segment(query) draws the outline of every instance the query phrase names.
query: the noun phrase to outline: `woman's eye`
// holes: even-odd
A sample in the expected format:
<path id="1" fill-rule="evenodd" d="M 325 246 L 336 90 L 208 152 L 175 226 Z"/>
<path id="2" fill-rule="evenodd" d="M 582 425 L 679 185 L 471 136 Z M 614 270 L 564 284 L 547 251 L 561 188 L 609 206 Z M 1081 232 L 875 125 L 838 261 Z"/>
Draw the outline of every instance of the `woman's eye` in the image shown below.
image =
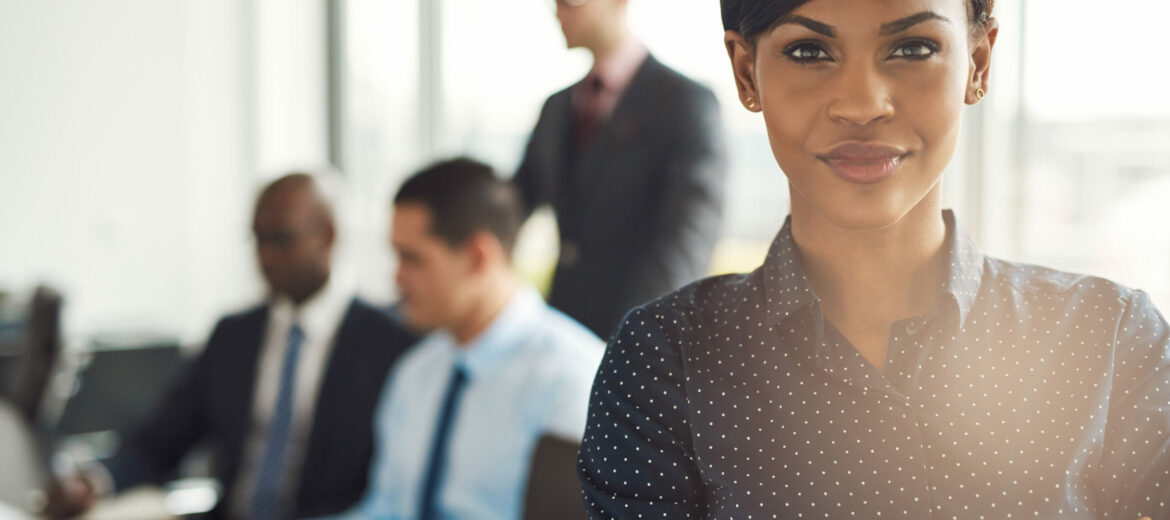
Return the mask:
<path id="1" fill-rule="evenodd" d="M 805 44 L 789 47 L 784 53 L 791 59 L 795 61 L 813 61 L 829 59 L 829 55 L 819 46 Z"/>
<path id="2" fill-rule="evenodd" d="M 924 59 L 934 55 L 937 51 L 937 47 L 927 42 L 912 42 L 898 46 L 891 55 L 893 57 L 898 57 L 914 59 Z"/>

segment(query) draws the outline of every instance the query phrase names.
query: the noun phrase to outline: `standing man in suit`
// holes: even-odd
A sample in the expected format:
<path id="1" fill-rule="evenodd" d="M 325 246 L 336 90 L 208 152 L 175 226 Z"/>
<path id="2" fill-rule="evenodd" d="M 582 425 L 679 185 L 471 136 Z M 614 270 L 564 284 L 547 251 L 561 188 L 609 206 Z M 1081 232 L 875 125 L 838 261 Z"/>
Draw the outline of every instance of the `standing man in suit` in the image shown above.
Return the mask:
<path id="1" fill-rule="evenodd" d="M 541 204 L 550 203 L 558 220 L 561 248 L 549 298 L 550 303 L 606 338 L 628 309 L 706 275 L 721 223 L 726 162 L 718 105 L 711 91 L 658 62 L 630 32 L 626 22 L 627 0 L 557 0 L 557 16 L 569 48 L 586 48 L 594 57 L 593 67 L 583 80 L 549 97 L 544 106 L 515 179 L 529 213 Z"/>
<path id="2" fill-rule="evenodd" d="M 296 518 L 342 511 L 358 500 L 366 487 L 372 453 L 372 415 L 387 371 L 401 352 L 413 342 L 409 334 L 385 314 L 353 295 L 352 290 L 331 274 L 331 252 L 336 236 L 333 212 L 317 180 L 306 174 L 291 174 L 268 185 L 257 200 L 253 224 L 261 272 L 272 294 L 264 305 L 220 320 L 203 351 L 139 430 L 129 435 L 117 457 L 59 486 L 51 501 L 52 516 L 63 516 L 86 508 L 100 494 L 167 480 L 191 448 L 204 441 L 210 444 L 223 496 L 211 518 L 264 520 Z"/>

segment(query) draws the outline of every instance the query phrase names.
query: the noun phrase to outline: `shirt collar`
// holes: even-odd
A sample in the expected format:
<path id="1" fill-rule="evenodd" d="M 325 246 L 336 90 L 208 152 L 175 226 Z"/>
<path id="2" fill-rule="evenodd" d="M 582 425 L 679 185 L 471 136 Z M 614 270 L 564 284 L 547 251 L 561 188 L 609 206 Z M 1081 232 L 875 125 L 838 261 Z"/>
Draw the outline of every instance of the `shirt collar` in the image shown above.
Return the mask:
<path id="1" fill-rule="evenodd" d="M 982 284 L 985 257 L 972 238 L 957 224 L 953 211 L 944 209 L 943 215 L 947 230 L 947 247 L 949 260 L 949 273 L 942 289 L 944 295 L 949 296 L 956 305 L 958 312 L 958 324 L 963 324 L 975 301 Z"/>
<path id="2" fill-rule="evenodd" d="M 791 216 L 789 216 L 773 241 L 760 271 L 763 276 L 763 282 L 765 290 L 768 326 L 776 325 L 802 308 L 819 301 L 808 280 L 791 231 Z"/>
<path id="3" fill-rule="evenodd" d="M 635 38 L 629 37 L 614 53 L 602 60 L 595 62 L 587 77 L 595 77 L 600 79 L 603 90 L 624 91 L 632 80 L 635 74 L 648 55 L 648 50 Z"/>
<path id="4" fill-rule="evenodd" d="M 298 306 L 285 295 L 274 295 L 271 304 L 271 311 L 277 323 L 296 324 L 300 326 L 306 337 L 319 337 L 333 333 L 346 312 L 352 298 L 352 292 L 348 289 L 350 285 L 342 275 L 334 273 L 327 280 L 324 286 Z"/>
<path id="5" fill-rule="evenodd" d="M 522 346 L 531 329 L 540 321 L 545 304 L 539 292 L 531 286 L 521 285 L 505 306 L 484 332 L 467 345 L 459 346 L 450 332 L 446 330 L 435 332 L 444 336 L 444 342 L 453 351 L 454 363 L 466 370 L 470 379 L 489 371 L 508 359 L 511 353 Z"/>
<path id="6" fill-rule="evenodd" d="M 819 300 L 808 280 L 791 231 L 791 217 L 789 216 L 774 240 L 761 268 L 767 303 L 767 323 L 771 326 L 779 323 L 800 309 L 811 304 L 819 304 Z M 984 256 L 970 237 L 959 227 L 952 210 L 943 210 L 943 217 L 947 233 L 945 244 L 949 261 L 948 275 L 943 283 L 940 298 L 944 297 L 955 303 L 958 313 L 958 323 L 964 323 L 981 286 Z"/>

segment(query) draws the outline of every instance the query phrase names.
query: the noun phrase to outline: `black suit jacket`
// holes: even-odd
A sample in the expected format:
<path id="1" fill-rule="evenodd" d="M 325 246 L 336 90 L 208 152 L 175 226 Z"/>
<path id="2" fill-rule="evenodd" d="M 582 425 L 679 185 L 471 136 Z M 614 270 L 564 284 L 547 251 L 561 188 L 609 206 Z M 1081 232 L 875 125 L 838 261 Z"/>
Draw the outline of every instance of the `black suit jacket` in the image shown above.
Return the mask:
<path id="1" fill-rule="evenodd" d="M 706 275 L 721 223 L 726 162 L 718 104 L 711 91 L 647 56 L 608 119 L 598 130 L 590 145 L 579 149 L 572 140 L 572 86 L 547 99 L 514 179 L 530 211 L 543 204 L 550 203 L 557 216 L 562 249 L 551 288 L 550 303 L 606 338 L 627 310 Z"/>
<path id="2" fill-rule="evenodd" d="M 158 483 L 167 480 L 185 455 L 199 442 L 208 442 L 213 453 L 216 476 L 222 484 L 224 494 L 211 518 L 230 518 L 229 510 L 251 425 L 255 375 L 270 309 L 265 306 L 220 320 L 202 354 L 192 363 L 140 429 L 130 436 L 117 457 L 107 463 L 119 490 L 143 483 Z M 373 416 L 389 367 L 415 339 L 385 313 L 360 300 L 354 298 L 342 321 L 323 375 L 293 511 L 296 518 L 338 513 L 358 501 L 366 489 L 373 442 Z"/>

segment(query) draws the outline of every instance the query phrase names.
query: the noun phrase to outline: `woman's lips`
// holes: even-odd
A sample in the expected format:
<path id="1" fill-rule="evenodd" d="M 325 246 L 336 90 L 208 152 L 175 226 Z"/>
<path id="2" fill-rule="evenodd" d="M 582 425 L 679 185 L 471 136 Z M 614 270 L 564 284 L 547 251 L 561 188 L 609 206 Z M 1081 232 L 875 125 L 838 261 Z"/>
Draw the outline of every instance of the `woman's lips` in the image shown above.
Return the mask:
<path id="1" fill-rule="evenodd" d="M 836 176 L 848 182 L 859 184 L 873 184 L 889 178 L 899 168 L 903 161 L 909 154 L 897 148 L 885 145 L 861 143 L 847 143 L 835 147 L 818 158 L 827 164 Z"/>

